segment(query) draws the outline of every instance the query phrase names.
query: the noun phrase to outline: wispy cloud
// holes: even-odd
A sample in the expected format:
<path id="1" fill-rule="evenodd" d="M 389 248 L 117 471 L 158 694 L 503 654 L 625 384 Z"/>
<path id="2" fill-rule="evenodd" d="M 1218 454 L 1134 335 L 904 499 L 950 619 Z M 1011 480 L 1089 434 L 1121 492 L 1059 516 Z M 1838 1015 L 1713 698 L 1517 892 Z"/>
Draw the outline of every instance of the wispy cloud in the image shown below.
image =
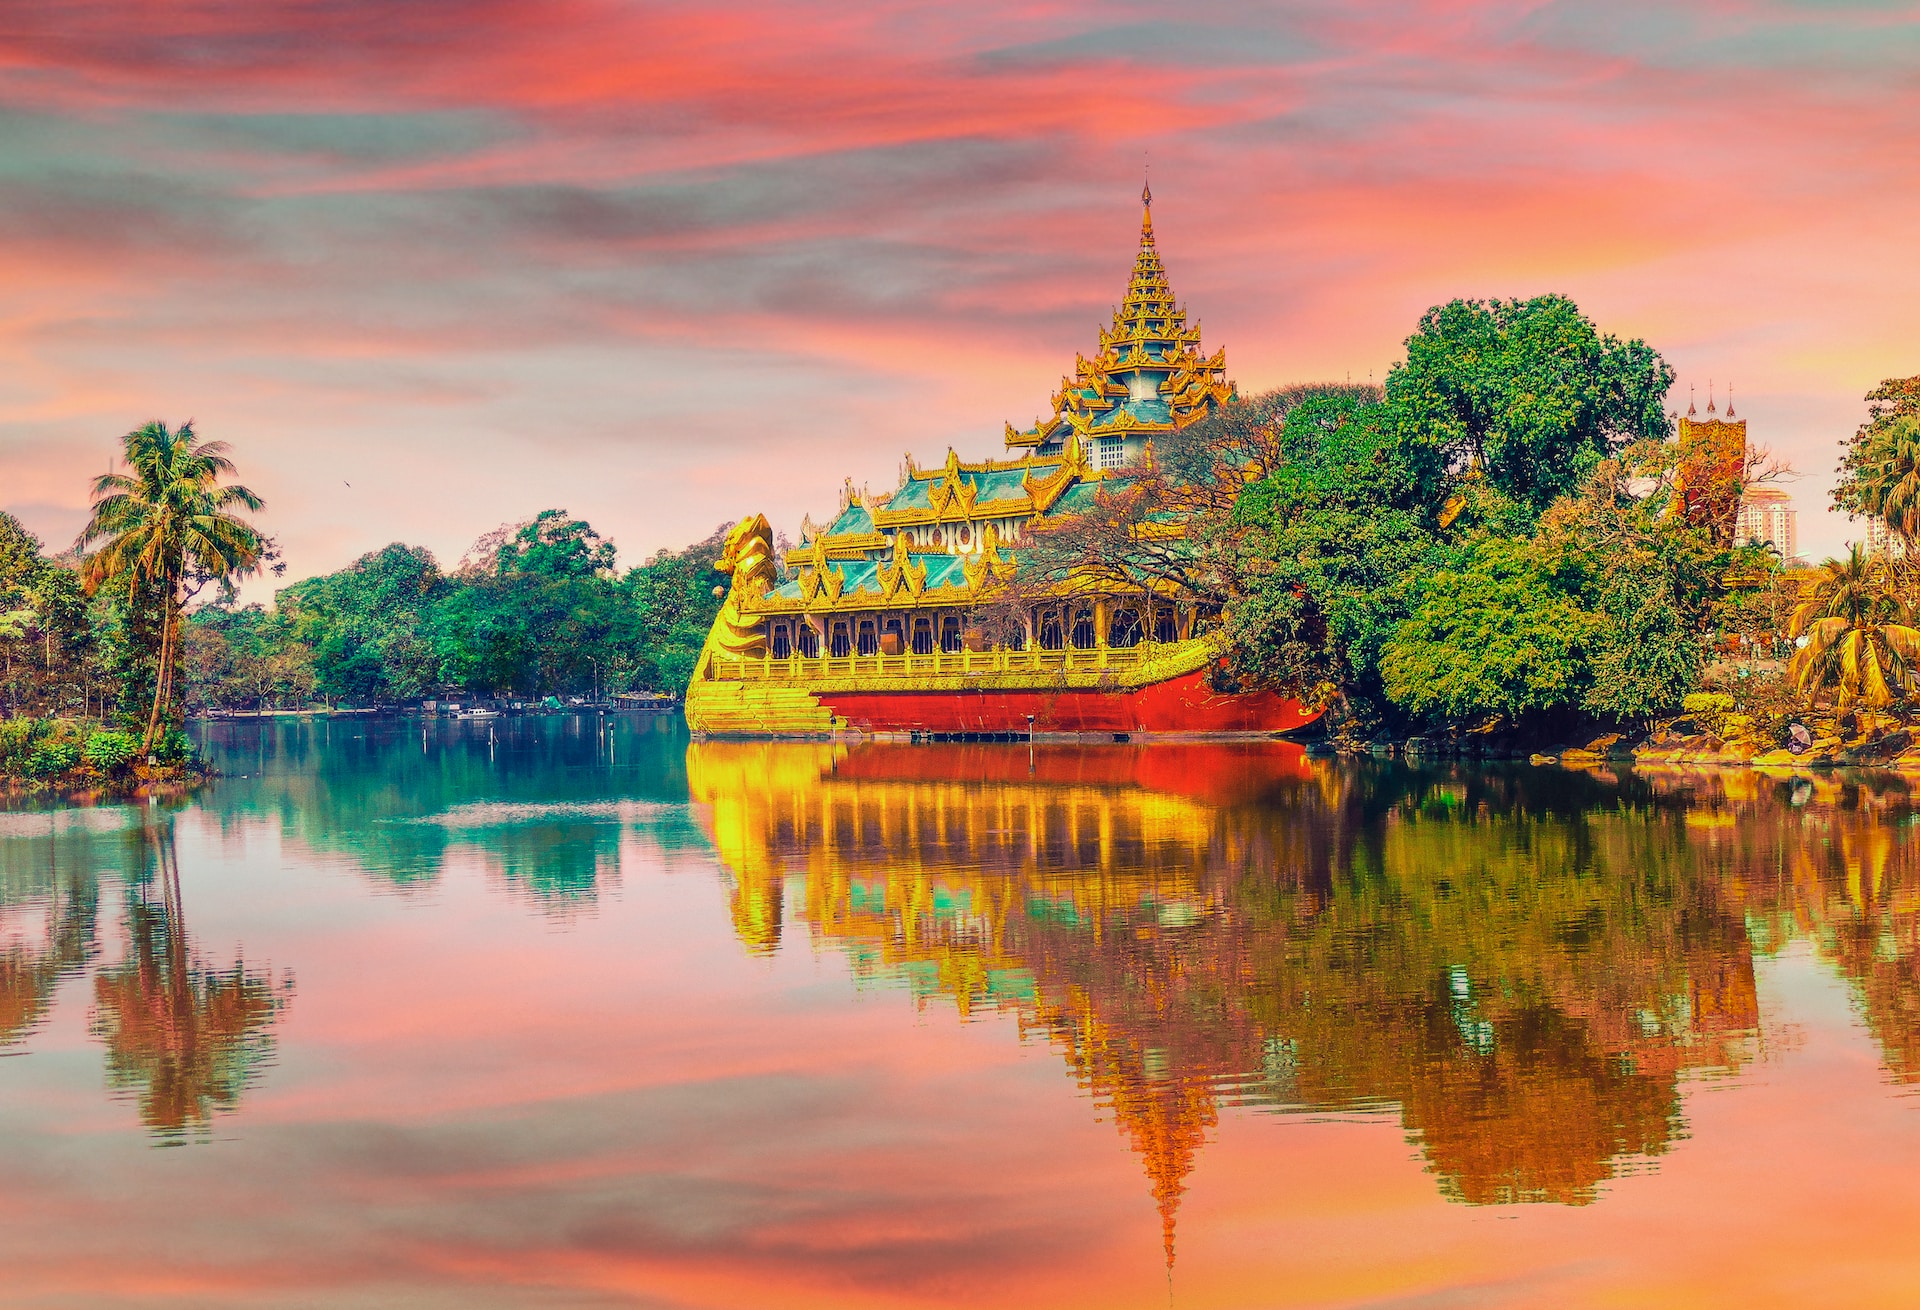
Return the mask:
<path id="1" fill-rule="evenodd" d="M 1757 432 L 1814 474 L 1797 488 L 1810 510 L 1864 388 L 1886 373 L 1920 371 L 1920 265 L 1910 255 L 1920 11 L 1911 4 L 1398 3 L 1156 6 L 654 5 L 578 0 L 554 4 L 175 3 L 49 4 L 11 13 L 0 51 L 0 498 L 46 527 L 73 511 L 117 433 L 150 416 L 189 417 L 237 444 L 297 572 L 329 568 L 399 535 L 452 555 L 484 527 L 553 502 L 587 513 L 634 557 L 757 507 L 788 523 L 829 499 L 842 474 L 887 483 L 902 451 L 993 450 L 1002 418 L 1030 419 L 1122 286 L 1137 215 L 1130 197 L 1150 160 L 1173 281 L 1245 386 L 1385 370 L 1421 309 L 1448 296 L 1570 292 L 1611 331 L 1648 337 L 1692 379 L 1736 380 Z M 1816 547 L 1844 528 L 1809 514 Z"/>

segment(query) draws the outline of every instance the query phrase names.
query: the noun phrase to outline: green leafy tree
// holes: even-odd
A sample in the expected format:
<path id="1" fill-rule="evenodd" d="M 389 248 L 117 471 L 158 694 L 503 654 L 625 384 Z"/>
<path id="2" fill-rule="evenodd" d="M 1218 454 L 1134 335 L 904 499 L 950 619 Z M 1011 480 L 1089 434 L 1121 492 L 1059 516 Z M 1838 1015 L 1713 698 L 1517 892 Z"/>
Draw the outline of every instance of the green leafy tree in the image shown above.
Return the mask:
<path id="1" fill-rule="evenodd" d="M 1577 706 L 1587 685 L 1586 659 L 1599 623 L 1560 589 L 1530 544 L 1489 537 L 1476 546 L 1463 567 L 1437 570 L 1425 580 L 1421 602 L 1385 645 L 1380 667 L 1387 696 L 1408 714 L 1429 722 L 1459 722 L 1496 718 L 1512 722 Z"/>
<path id="2" fill-rule="evenodd" d="M 224 442 L 200 442 L 189 422 L 175 431 L 155 420 L 125 435 L 122 450 L 129 471 L 104 474 L 94 480 L 92 514 L 80 537 L 81 547 L 98 542 L 101 548 L 87 560 L 84 578 L 89 591 L 104 586 L 122 589 L 131 601 L 157 603 L 159 635 L 155 688 L 141 747 L 149 751 L 173 704 L 180 647 L 180 618 L 186 602 L 209 582 L 230 590 L 237 579 L 255 571 L 270 552 L 270 543 L 234 511 L 259 511 L 262 500 L 246 487 L 221 481 L 235 472 Z"/>
<path id="3" fill-rule="evenodd" d="M 0 511 L 0 676 L 4 676 L 9 712 L 18 712 L 20 687 L 16 679 L 16 656 L 26 649 L 36 630 L 36 613 L 32 602 L 34 590 L 46 566 L 40 541 L 11 515 Z"/>
<path id="4" fill-rule="evenodd" d="M 413 699 L 429 692 L 441 681 L 440 660 L 427 635 L 435 608 L 451 590 L 432 553 L 395 542 L 330 575 L 304 580 L 278 592 L 275 605 L 291 637 L 310 648 L 319 689 L 327 696 L 358 703 Z"/>
<path id="5" fill-rule="evenodd" d="M 1885 380 L 1866 395 L 1868 417 L 1844 449 L 1839 481 L 1832 494 L 1836 506 L 1849 514 L 1879 517 L 1908 545 L 1904 555 L 1913 556 L 1920 536 L 1920 377 Z"/>
<path id="6" fill-rule="evenodd" d="M 495 571 L 502 577 L 518 574 L 546 578 L 586 578 L 612 572 L 617 552 L 613 542 L 603 540 L 586 522 L 569 517 L 565 509 L 542 510 L 535 519 L 519 528 L 499 549 L 494 561 Z"/>
<path id="7" fill-rule="evenodd" d="M 188 622 L 183 633 L 183 651 L 185 698 L 189 711 L 211 708 L 231 708 L 235 702 L 229 691 L 235 670 L 236 654 L 226 635 L 217 628 L 204 622 Z"/>
<path id="8" fill-rule="evenodd" d="M 306 645 L 291 638 L 287 616 L 252 605 L 242 607 L 211 605 L 198 610 L 187 627 L 186 648 L 190 704 L 202 708 L 255 708 L 306 704 L 313 692 L 312 653 Z"/>
<path id="9" fill-rule="evenodd" d="M 49 561 L 32 588 L 32 600 L 39 632 L 46 686 L 44 700 L 50 709 L 73 703 L 75 690 L 79 690 L 82 704 L 91 699 L 88 687 L 92 675 L 90 629 L 88 618 L 89 604 L 78 569 L 63 561 Z"/>
<path id="10" fill-rule="evenodd" d="M 1676 509 L 1671 450 L 1647 444 L 1633 452 L 1635 459 L 1604 459 L 1577 492 L 1558 500 L 1541 520 L 1536 542 L 1558 586 L 1597 619 L 1588 649 L 1589 679 L 1581 703 L 1596 717 L 1617 722 L 1645 723 L 1663 714 L 1679 712 L 1684 696 L 1698 685 L 1732 552 L 1718 543 L 1711 524 L 1697 524 Z M 1654 476 L 1651 490 L 1635 491 L 1633 473 Z"/>
<path id="11" fill-rule="evenodd" d="M 1402 442 L 1378 404 L 1357 396 L 1327 396 L 1303 402 L 1286 416 L 1280 463 L 1269 475 L 1246 488 L 1235 510 L 1239 520 L 1253 529 L 1243 538 L 1242 593 L 1231 613 L 1236 672 L 1257 682 L 1288 687 L 1318 702 L 1340 702 L 1350 711 L 1371 718 L 1371 703 L 1380 693 L 1378 660 L 1386 641 L 1411 609 L 1410 581 L 1449 553 L 1435 533 L 1433 503 L 1438 471 Z"/>
<path id="12" fill-rule="evenodd" d="M 622 677 L 627 686 L 677 693 L 685 691 L 702 646 L 724 601 L 714 595 L 715 577 L 713 566 L 718 559 L 731 524 L 722 523 L 707 538 L 680 551 L 660 550 L 644 564 L 630 570 L 622 583 L 645 639 Z"/>
<path id="13" fill-rule="evenodd" d="M 1624 342 L 1600 331 L 1565 296 L 1547 295 L 1525 300 L 1456 300 L 1429 310 L 1406 343 L 1406 359 L 1389 372 L 1385 390 L 1390 417 L 1410 447 L 1424 448 L 1427 460 L 1441 459 L 1454 474 L 1477 473 L 1491 486 L 1537 515 L 1559 496 L 1574 491 L 1602 460 L 1639 439 L 1664 438 L 1671 430 L 1662 405 L 1675 374 L 1658 353 L 1638 339 Z"/>

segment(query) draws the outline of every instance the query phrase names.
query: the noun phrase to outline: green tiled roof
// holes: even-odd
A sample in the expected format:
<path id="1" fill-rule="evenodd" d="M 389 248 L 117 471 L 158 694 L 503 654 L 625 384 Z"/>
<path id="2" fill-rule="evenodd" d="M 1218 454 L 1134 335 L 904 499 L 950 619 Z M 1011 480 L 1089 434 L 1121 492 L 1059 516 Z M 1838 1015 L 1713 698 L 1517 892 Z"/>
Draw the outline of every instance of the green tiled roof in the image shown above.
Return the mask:
<path id="1" fill-rule="evenodd" d="M 1092 430 L 1097 431 L 1112 424 L 1119 414 L 1124 412 L 1140 422 L 1164 425 L 1172 424 L 1172 411 L 1164 400 L 1154 399 L 1126 400 L 1098 418 L 1091 426 Z"/>
<path id="2" fill-rule="evenodd" d="M 907 509 L 930 508 L 930 491 L 935 482 L 918 478 L 910 478 L 904 486 L 894 493 L 888 504 L 888 509 Z"/>
<path id="3" fill-rule="evenodd" d="M 824 530 L 824 535 L 838 535 L 871 532 L 874 525 L 870 511 L 862 505 L 857 503 L 850 505 L 840 514 L 829 527 Z"/>
<path id="4" fill-rule="evenodd" d="M 966 558 L 959 556 L 921 556 L 919 561 L 925 564 L 927 571 L 925 582 L 927 588 L 949 585 L 965 585 L 964 567 Z"/>
<path id="5" fill-rule="evenodd" d="M 830 565 L 838 569 L 844 580 L 843 594 L 865 591 L 879 592 L 878 564 L 872 561 L 848 561 Z"/>
<path id="6" fill-rule="evenodd" d="M 1023 471 L 1019 469 L 1009 469 L 971 475 L 972 481 L 976 489 L 976 506 L 994 501 L 1018 499 L 1026 494 L 1023 484 Z"/>
<path id="7" fill-rule="evenodd" d="M 1077 482 L 1068 488 L 1054 503 L 1048 514 L 1071 513 L 1080 513 L 1092 506 L 1098 491 L 1098 483 Z"/>

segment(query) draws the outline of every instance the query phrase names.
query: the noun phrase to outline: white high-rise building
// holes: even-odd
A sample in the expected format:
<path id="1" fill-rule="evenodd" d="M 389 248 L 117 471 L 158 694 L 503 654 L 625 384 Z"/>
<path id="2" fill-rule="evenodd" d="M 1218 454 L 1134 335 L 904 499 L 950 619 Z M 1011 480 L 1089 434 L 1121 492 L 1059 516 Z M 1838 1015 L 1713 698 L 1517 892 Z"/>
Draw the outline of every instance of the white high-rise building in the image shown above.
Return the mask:
<path id="1" fill-rule="evenodd" d="M 1890 530 L 1884 519 L 1876 516 L 1864 516 L 1865 530 L 1863 548 L 1868 555 L 1900 556 L 1905 554 L 1906 545 L 1904 540 Z"/>
<path id="2" fill-rule="evenodd" d="M 1737 544 L 1758 543 L 1772 546 L 1785 562 L 1791 563 L 1797 560 L 1797 512 L 1792 506 L 1788 493 L 1771 487 L 1753 486 L 1742 496 L 1737 513 L 1735 539 Z"/>

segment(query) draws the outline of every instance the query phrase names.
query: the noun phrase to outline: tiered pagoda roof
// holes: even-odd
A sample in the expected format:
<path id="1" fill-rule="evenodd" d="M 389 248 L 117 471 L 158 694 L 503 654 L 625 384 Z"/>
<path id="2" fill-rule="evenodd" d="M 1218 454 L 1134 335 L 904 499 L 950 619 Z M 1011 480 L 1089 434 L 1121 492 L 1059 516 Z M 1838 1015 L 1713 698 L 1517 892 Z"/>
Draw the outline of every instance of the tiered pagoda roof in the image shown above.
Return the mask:
<path id="1" fill-rule="evenodd" d="M 837 513 L 825 527 L 803 520 L 800 545 L 787 554 L 788 578 L 769 592 L 762 604 L 775 608 L 911 601 L 924 604 L 976 590 L 986 575 L 1013 569 L 1017 560 L 1003 550 L 1031 519 L 1078 511 L 1091 503 L 1105 470 L 1093 454 L 1096 438 L 1150 438 L 1186 427 L 1233 397 L 1235 387 L 1225 379 L 1224 350 L 1203 356 L 1198 326 L 1188 327 L 1185 309 L 1177 304 L 1155 244 L 1149 190 L 1143 190 L 1143 216 L 1139 247 L 1124 301 L 1100 336 L 1095 358 L 1076 357 L 1075 369 L 1052 398 L 1053 414 L 1025 431 L 1005 428 L 1011 457 L 964 462 L 950 450 L 943 464 L 922 469 L 909 454 L 898 489 L 877 495 L 845 483 Z M 972 524 L 956 538 L 949 529 Z"/>
<path id="2" fill-rule="evenodd" d="M 1065 445 L 1072 436 L 1149 435 L 1178 430 L 1231 398 L 1235 390 L 1225 377 L 1224 348 L 1204 356 L 1199 326 L 1188 327 L 1185 308 L 1177 304 L 1155 244 L 1151 215 L 1151 188 L 1143 188 L 1143 220 L 1138 252 L 1125 299 L 1115 311 L 1111 325 L 1099 332 L 1099 351 L 1092 360 L 1076 355 L 1074 374 L 1064 377 L 1052 398 L 1053 415 L 1022 431 L 1007 425 L 1006 444 L 1009 448 L 1045 448 Z"/>

